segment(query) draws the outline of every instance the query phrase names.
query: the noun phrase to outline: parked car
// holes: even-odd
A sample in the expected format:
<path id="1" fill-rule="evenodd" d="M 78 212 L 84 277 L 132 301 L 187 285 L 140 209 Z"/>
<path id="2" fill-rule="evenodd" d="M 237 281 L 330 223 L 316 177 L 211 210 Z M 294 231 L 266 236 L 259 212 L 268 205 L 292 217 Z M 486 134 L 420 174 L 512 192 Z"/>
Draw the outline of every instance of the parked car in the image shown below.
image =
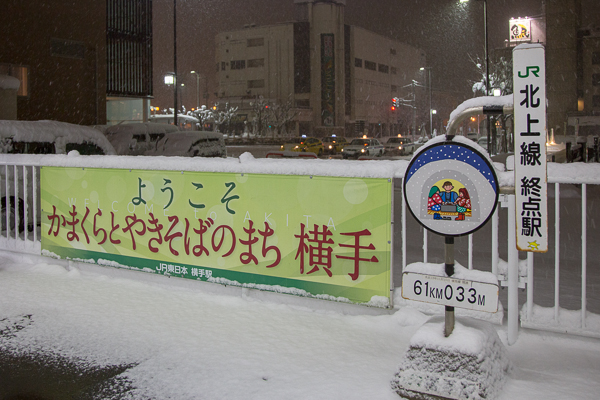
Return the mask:
<path id="1" fill-rule="evenodd" d="M 0 121 L 0 153 L 9 154 L 66 154 L 72 151 L 76 151 L 81 155 L 116 155 L 115 150 L 103 133 L 96 129 L 90 127 L 54 121 Z M 3 183 L 0 187 L 1 214 L 0 215 L 1 233 L 6 235 L 6 214 L 9 213 L 9 228 L 13 228 L 15 224 L 15 216 L 19 214 L 19 231 L 24 231 L 26 224 L 32 227 L 33 193 L 33 185 L 27 185 L 27 220 L 25 222 L 23 186 L 23 171 L 18 171 L 16 180 L 14 171 L 9 170 L 7 177 L 6 172 L 2 167 L 0 174 Z M 32 169 L 27 169 L 27 182 L 32 182 Z M 15 179 L 18 189 L 18 195 L 15 194 Z M 39 185 L 36 190 L 39 196 Z M 3 184 L 8 181 L 8 185 Z"/>
<path id="2" fill-rule="evenodd" d="M 222 133 L 217 132 L 195 131 L 168 132 L 159 140 L 158 140 L 153 148 L 144 152 L 145 156 L 163 156 L 212 157 L 227 157 L 227 152 Z"/>
<path id="3" fill-rule="evenodd" d="M 392 155 L 409 155 L 414 153 L 415 149 L 415 145 L 411 139 L 407 137 L 391 137 L 385 144 L 385 153 Z"/>
<path id="4" fill-rule="evenodd" d="M 133 123 L 129 124 L 123 124 L 104 127 L 104 133 L 119 155 L 142 155 L 146 152 L 155 148 L 158 141 L 164 137 L 166 133 L 175 132 L 179 132 L 178 128 L 172 125 L 152 123 Z"/>
<path id="5" fill-rule="evenodd" d="M 362 139 L 353 139 L 349 145 L 345 146 L 342 150 L 342 154 L 344 159 L 351 157 L 359 158 L 361 156 L 379 156 L 383 155 L 384 151 L 384 146 L 376 139 L 360 138 Z"/>
<path id="6" fill-rule="evenodd" d="M 323 150 L 324 154 L 331 154 L 335 155 L 335 154 L 340 152 L 348 143 L 344 137 L 330 136 L 322 139 L 323 146 Z"/>
<path id="7" fill-rule="evenodd" d="M 317 154 L 315 155 L 320 156 L 323 154 L 323 143 L 320 139 L 313 137 L 302 137 L 300 138 L 293 138 L 280 147 L 282 151 L 310 152 Z"/>
<path id="8" fill-rule="evenodd" d="M 199 120 L 193 116 L 181 114 L 178 113 L 177 117 L 179 129 L 189 131 L 194 131 L 198 130 Z M 174 114 L 155 114 L 149 116 L 148 120 L 153 123 L 169 125 L 174 126 Z"/>
<path id="9" fill-rule="evenodd" d="M 82 155 L 116 155 L 115 149 L 101 132 L 91 127 L 55 121 L 10 121 L 2 120 L 0 124 L 0 153 L 25 154 L 66 154 L 73 150 L 77 150 Z"/>

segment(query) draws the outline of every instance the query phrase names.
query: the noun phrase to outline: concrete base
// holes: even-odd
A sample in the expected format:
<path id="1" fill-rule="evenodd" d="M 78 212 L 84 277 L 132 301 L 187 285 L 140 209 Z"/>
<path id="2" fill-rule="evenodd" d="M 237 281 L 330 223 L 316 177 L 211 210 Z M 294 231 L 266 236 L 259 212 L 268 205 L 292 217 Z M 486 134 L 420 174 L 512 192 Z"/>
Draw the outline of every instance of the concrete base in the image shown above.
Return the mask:
<path id="1" fill-rule="evenodd" d="M 463 399 L 494 399 L 506 381 L 506 374 L 510 368 L 507 352 L 492 325 L 486 322 L 468 318 L 457 319 L 454 331 L 448 338 L 444 338 L 444 318 L 438 316 L 432 318 L 417 331 L 411 340 L 411 344 L 400 365 L 397 373 L 391 383 L 392 387 L 402 398 L 418 400 Z"/>

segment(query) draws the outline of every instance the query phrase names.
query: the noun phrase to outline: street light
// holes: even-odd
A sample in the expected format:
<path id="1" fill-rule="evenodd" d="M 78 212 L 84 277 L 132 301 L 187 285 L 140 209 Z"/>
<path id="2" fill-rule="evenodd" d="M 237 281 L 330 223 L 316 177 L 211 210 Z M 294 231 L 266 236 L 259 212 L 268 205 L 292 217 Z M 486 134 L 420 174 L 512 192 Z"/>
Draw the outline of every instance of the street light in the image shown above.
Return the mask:
<path id="1" fill-rule="evenodd" d="M 205 83 L 204 95 L 202 96 L 206 99 L 208 98 L 207 94 L 207 80 L 206 76 L 201 75 L 196 71 L 192 71 L 189 73 L 196 75 L 197 85 L 197 107 L 199 110 L 200 106 L 200 102 L 199 98 L 200 98 L 199 92 L 200 94 L 199 84 L 200 78 L 203 78 Z"/>
<path id="2" fill-rule="evenodd" d="M 178 112 L 178 85 L 176 84 L 177 70 L 177 39 L 176 18 L 177 14 L 176 10 L 176 6 L 177 0 L 173 0 L 173 22 L 174 36 L 173 34 L 174 40 L 173 50 L 174 64 L 174 69 L 173 76 L 175 81 L 174 82 L 174 126 L 178 126 L 177 116 Z"/>
<path id="3" fill-rule="evenodd" d="M 420 70 L 422 71 L 427 70 L 428 72 L 429 95 L 429 114 L 430 130 L 430 134 L 433 138 L 432 117 L 432 90 L 431 71 L 431 67 L 421 67 Z"/>
<path id="4" fill-rule="evenodd" d="M 199 91 L 199 82 L 200 76 L 196 71 L 192 71 L 189 73 L 197 75 L 196 76 L 197 86 L 197 91 L 196 95 L 197 99 L 197 105 L 196 109 L 198 110 L 200 108 Z"/>

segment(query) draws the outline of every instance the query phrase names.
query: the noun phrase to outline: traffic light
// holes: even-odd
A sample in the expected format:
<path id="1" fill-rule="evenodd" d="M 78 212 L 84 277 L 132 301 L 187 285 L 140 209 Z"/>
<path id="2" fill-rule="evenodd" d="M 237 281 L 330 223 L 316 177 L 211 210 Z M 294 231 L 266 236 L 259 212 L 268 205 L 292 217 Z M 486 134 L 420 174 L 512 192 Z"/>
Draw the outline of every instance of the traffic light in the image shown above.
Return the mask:
<path id="1" fill-rule="evenodd" d="M 392 112 L 396 111 L 398 104 L 397 100 L 399 99 L 395 98 L 392 98 L 391 110 Z"/>

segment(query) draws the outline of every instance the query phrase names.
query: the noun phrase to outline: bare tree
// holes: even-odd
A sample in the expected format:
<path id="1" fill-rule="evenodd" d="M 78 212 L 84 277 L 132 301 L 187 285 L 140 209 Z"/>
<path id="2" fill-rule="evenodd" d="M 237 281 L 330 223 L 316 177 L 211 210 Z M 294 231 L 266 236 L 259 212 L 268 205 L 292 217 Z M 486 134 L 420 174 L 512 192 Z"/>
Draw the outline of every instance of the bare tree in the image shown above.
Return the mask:
<path id="1" fill-rule="evenodd" d="M 213 112 L 213 116 L 215 124 L 217 131 L 220 129 L 224 131 L 224 133 L 229 133 L 232 121 L 236 114 L 238 107 L 231 107 L 227 101 L 223 109 L 219 109 L 219 103 L 216 103 L 215 106 L 216 110 Z"/>
<path id="2" fill-rule="evenodd" d="M 512 61 L 501 57 L 498 60 L 490 64 L 489 79 L 490 82 L 489 89 L 491 93 L 495 89 L 501 89 L 501 95 L 508 95 L 513 93 Z M 475 59 L 469 56 L 476 70 L 477 74 L 480 78 L 478 81 L 472 81 L 472 88 L 474 96 L 481 95 L 486 95 L 486 83 L 487 77 L 485 69 L 485 63 L 478 57 Z"/>
<path id="3" fill-rule="evenodd" d="M 297 115 L 297 111 L 293 110 L 293 101 L 290 99 L 282 102 L 277 102 L 272 105 L 265 110 L 268 110 L 269 120 L 275 128 L 275 132 L 279 137 L 282 132 L 289 122 L 293 121 Z"/>
<path id="4" fill-rule="evenodd" d="M 513 78 L 512 61 L 502 57 L 490 64 L 489 79 L 489 92 L 486 94 L 487 82 L 487 76 L 484 65 L 485 63 L 478 57 L 475 59 L 469 56 L 475 67 L 477 73 L 480 78 L 478 81 L 472 81 L 472 90 L 475 97 L 479 95 L 490 95 L 495 90 L 500 89 L 500 95 L 509 95 L 513 93 Z M 500 121 L 502 132 L 499 145 L 501 152 L 506 152 L 513 146 L 512 129 L 512 124 L 507 122 L 512 121 L 511 116 L 504 115 L 490 116 L 491 124 L 492 151 L 495 152 L 497 143 L 496 136 L 496 121 Z"/>
<path id="5" fill-rule="evenodd" d="M 255 101 L 250 102 L 253 112 L 253 118 L 252 122 L 253 128 L 253 133 L 258 136 L 263 136 L 263 132 L 268 123 L 269 113 L 269 105 L 263 96 L 259 96 L 253 100 Z"/>
<path id="6" fill-rule="evenodd" d="M 189 111 L 188 114 L 198 119 L 198 126 L 199 130 L 204 130 L 204 127 L 206 123 L 214 118 L 212 109 L 208 108 L 204 105 L 202 105 L 201 108 L 197 109 L 193 111 Z"/>

